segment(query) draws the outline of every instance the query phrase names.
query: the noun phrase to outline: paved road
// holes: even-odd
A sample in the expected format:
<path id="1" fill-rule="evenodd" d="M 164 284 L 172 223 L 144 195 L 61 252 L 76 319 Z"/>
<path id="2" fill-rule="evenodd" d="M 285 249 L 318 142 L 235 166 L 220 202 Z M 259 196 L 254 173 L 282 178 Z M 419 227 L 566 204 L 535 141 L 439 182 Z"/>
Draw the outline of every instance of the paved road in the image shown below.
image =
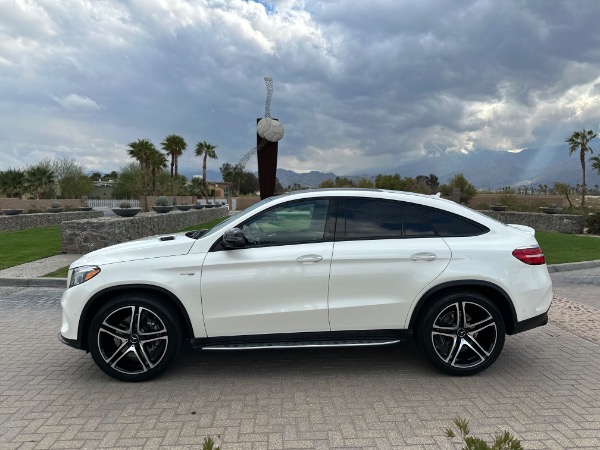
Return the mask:
<path id="1" fill-rule="evenodd" d="M 593 269 L 558 272 L 551 274 L 552 282 L 555 295 L 568 298 L 600 310 L 600 268 Z"/>
<path id="2" fill-rule="evenodd" d="M 600 346 L 565 330 L 568 325 L 552 322 L 547 326 L 508 338 L 503 352 L 496 364 L 482 374 L 468 378 L 447 377 L 434 370 L 409 344 L 373 349 L 322 349 L 222 352 L 184 352 L 170 371 L 155 381 L 136 384 L 121 383 L 106 377 L 94 364 L 89 355 L 58 343 L 56 336 L 60 322 L 60 289 L 0 287 L 0 449 L 85 448 L 199 448 L 205 436 L 221 436 L 222 449 L 349 448 L 452 449 L 442 432 L 458 415 L 469 419 L 474 433 L 482 436 L 509 429 L 523 439 L 526 449 L 600 448 Z M 580 288 L 584 299 L 597 295 L 597 277 L 582 275 Z M 568 293 L 568 284 L 576 278 L 556 280 L 558 291 Z M 552 314 L 560 316 L 563 300 Z"/>

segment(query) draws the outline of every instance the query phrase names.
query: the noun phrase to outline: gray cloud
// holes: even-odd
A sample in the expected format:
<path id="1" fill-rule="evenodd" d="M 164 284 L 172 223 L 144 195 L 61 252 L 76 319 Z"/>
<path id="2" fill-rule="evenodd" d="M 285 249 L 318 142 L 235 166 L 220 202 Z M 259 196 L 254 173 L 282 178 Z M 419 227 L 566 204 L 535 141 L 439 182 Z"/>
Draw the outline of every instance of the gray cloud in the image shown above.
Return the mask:
<path id="1" fill-rule="evenodd" d="M 600 13 L 598 1 L 453 1 L 432 0 L 310 1 L 290 0 L 266 2 L 194 0 L 65 1 L 39 0 L 20 1 L 0 0 L 0 115 L 0 169 L 24 165 L 45 157 L 74 156 L 92 170 L 112 171 L 127 162 L 126 143 L 141 138 L 151 138 L 157 146 L 168 133 L 181 134 L 189 143 L 180 165 L 200 169 L 191 149 L 202 139 L 218 145 L 219 161 L 211 161 L 209 168 L 217 169 L 223 161 L 236 162 L 254 145 L 255 119 L 264 113 L 264 75 L 273 75 L 275 86 L 271 113 L 286 125 L 286 134 L 280 145 L 280 167 L 298 170 L 334 170 L 339 173 L 373 172 L 398 165 L 417 156 L 448 151 L 501 150 L 557 144 L 578 127 L 597 128 L 600 124 L 600 34 L 595 32 Z"/>

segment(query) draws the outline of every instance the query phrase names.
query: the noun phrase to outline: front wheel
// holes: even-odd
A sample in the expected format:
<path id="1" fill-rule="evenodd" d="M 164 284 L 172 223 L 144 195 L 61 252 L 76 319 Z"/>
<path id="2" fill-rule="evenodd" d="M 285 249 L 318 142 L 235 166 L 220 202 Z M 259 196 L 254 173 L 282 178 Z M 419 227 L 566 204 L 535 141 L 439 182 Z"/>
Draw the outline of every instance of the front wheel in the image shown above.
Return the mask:
<path id="1" fill-rule="evenodd" d="M 482 371 L 492 365 L 499 355 L 503 347 L 505 339 L 505 328 L 503 318 L 497 307 L 486 297 L 476 292 L 467 291 L 451 293 L 439 299 L 423 313 L 417 324 L 416 334 L 417 344 L 431 363 L 443 372 L 452 375 L 472 375 Z"/>
<path id="2" fill-rule="evenodd" d="M 91 355 L 98 366 L 111 377 L 124 381 L 147 381 L 157 376 L 169 367 L 174 360 L 181 345 L 182 338 L 177 319 L 170 309 L 156 298 L 147 298 L 141 295 L 130 294 L 118 296 L 100 308 L 92 320 L 88 336 L 88 344 Z"/>

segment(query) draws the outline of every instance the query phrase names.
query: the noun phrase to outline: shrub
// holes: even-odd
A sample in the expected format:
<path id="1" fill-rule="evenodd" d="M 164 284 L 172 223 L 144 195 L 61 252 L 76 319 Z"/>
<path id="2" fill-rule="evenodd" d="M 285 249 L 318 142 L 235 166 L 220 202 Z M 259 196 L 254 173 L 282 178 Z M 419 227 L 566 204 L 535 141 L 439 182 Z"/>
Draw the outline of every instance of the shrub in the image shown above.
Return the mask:
<path id="1" fill-rule="evenodd" d="M 586 224 L 588 231 L 588 233 L 593 234 L 600 234 L 600 213 L 595 213 L 593 214 L 589 214 L 586 219 Z"/>
<path id="2" fill-rule="evenodd" d="M 127 208 L 131 208 L 131 204 L 129 202 L 125 201 L 124 201 L 120 203 L 119 207 L 125 209 Z"/>
<path id="3" fill-rule="evenodd" d="M 61 208 L 61 204 L 58 202 L 53 202 L 51 207 L 54 208 Z"/>
<path id="4" fill-rule="evenodd" d="M 169 205 L 167 197 L 163 196 L 160 196 L 156 198 L 155 205 L 158 206 L 167 206 Z"/>
<path id="5" fill-rule="evenodd" d="M 454 420 L 454 424 L 458 431 L 458 435 L 451 429 L 446 429 L 446 436 L 452 439 L 458 437 L 464 445 L 460 450 L 523 450 L 521 441 L 507 432 L 493 436 L 493 441 L 491 446 L 481 439 L 469 436 L 470 432 L 467 420 L 459 417 Z"/>

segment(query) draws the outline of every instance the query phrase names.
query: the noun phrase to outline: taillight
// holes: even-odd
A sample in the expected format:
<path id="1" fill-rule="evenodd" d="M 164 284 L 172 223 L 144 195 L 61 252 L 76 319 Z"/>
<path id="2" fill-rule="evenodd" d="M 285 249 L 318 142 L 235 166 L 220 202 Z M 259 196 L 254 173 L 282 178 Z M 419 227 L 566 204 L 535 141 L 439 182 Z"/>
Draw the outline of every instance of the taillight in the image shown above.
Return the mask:
<path id="1" fill-rule="evenodd" d="M 540 265 L 545 264 L 545 258 L 544 254 L 539 246 L 535 247 L 521 248 L 515 249 L 511 254 L 524 263 L 530 265 Z"/>

